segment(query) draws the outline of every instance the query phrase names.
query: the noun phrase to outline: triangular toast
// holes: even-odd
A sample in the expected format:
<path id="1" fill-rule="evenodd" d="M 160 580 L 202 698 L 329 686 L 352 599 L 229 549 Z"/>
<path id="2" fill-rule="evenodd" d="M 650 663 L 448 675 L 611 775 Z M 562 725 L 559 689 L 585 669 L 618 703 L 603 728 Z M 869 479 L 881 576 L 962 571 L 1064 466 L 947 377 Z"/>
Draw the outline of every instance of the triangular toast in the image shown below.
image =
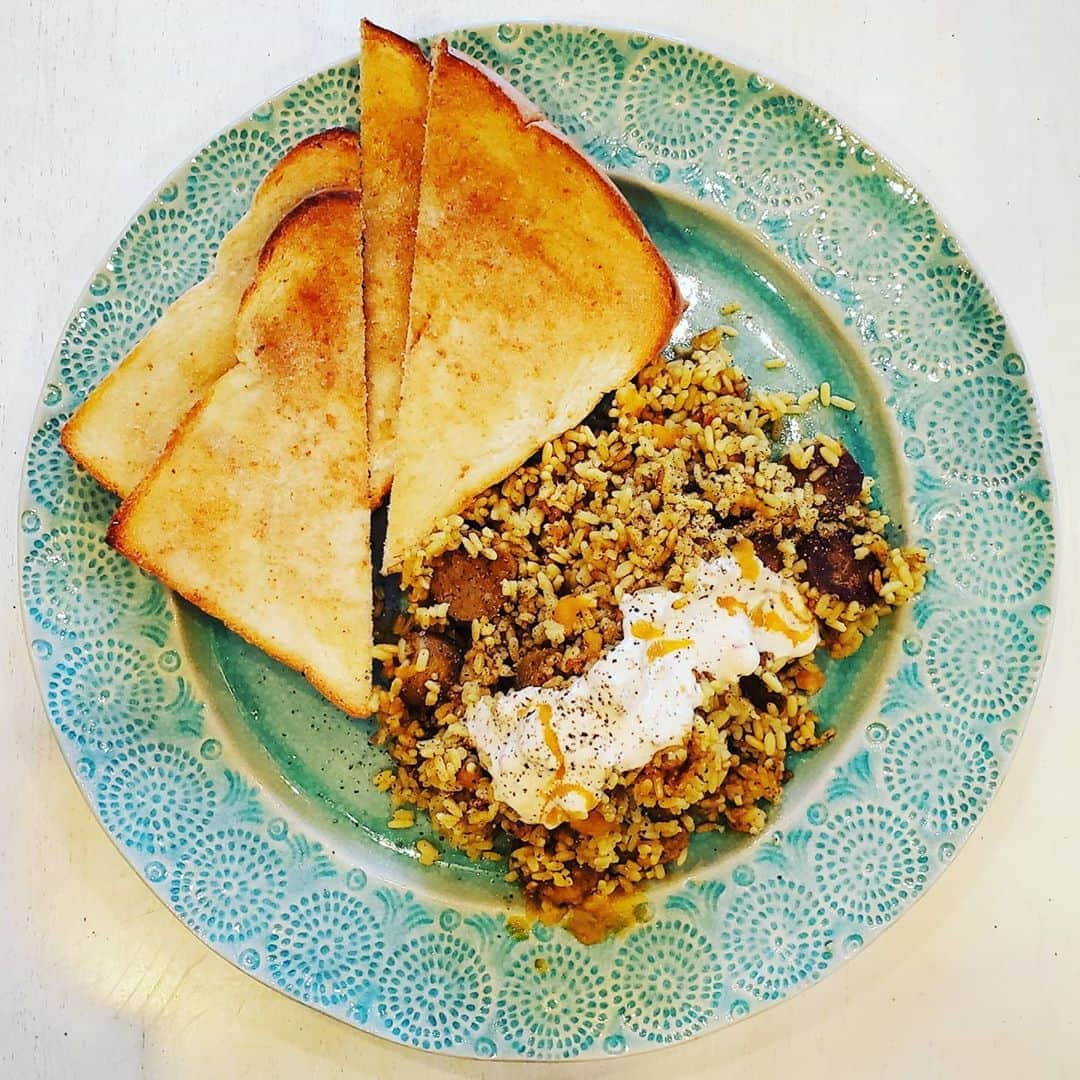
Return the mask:
<path id="1" fill-rule="evenodd" d="M 157 460 L 172 432 L 212 383 L 232 365 L 237 309 L 243 292 L 251 282 L 260 251 L 284 214 L 314 193 L 332 189 L 359 190 L 358 135 L 345 129 L 335 129 L 307 138 L 289 151 L 269 172 L 258 187 L 248 212 L 222 240 L 211 274 L 174 303 L 116 369 L 93 392 L 63 429 L 63 443 L 68 452 L 105 486 L 125 498 Z"/>
<path id="2" fill-rule="evenodd" d="M 457 511 L 473 496 L 506 476 L 545 442 L 583 419 L 605 392 L 627 381 L 665 345 L 683 307 L 673 276 L 620 192 L 522 98 L 444 43 L 436 52 L 430 90 L 411 296 L 409 332 L 397 429 L 397 453 L 383 566 L 396 570 L 409 550 L 423 543 L 438 520 Z"/>
<path id="3" fill-rule="evenodd" d="M 361 180 L 365 217 L 364 272 L 371 488 L 374 504 L 382 501 L 389 490 L 393 473 L 394 436 L 409 311 L 409 299 L 430 67 L 417 45 L 365 20 L 361 27 Z"/>
<path id="4" fill-rule="evenodd" d="M 255 278 L 243 297 L 236 323 L 236 364 L 215 383 L 170 439 L 165 452 L 120 509 L 109 530 L 109 540 L 119 551 L 263 650 L 300 671 L 329 699 L 353 715 L 365 715 L 371 687 L 372 593 L 362 306 L 361 209 L 359 193 L 333 192 L 314 196 L 289 213 L 274 231 L 260 255 Z"/>

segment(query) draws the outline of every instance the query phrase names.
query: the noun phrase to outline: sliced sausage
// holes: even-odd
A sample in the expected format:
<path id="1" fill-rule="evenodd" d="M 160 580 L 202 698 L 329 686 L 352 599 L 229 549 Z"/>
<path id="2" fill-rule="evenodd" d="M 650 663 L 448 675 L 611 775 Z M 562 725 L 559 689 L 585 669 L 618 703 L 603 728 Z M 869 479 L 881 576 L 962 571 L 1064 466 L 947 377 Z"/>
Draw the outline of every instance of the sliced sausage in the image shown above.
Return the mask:
<path id="1" fill-rule="evenodd" d="M 840 457 L 837 466 L 824 466 L 824 472 L 816 479 L 810 482 L 815 495 L 820 494 L 824 496 L 822 510 L 831 515 L 840 515 L 848 505 L 857 502 L 862 489 L 864 471 L 850 452 L 846 451 Z M 807 482 L 811 473 L 822 465 L 816 458 L 811 468 L 807 470 L 797 469 L 789 465 L 792 473 L 800 485 Z"/>
<path id="2" fill-rule="evenodd" d="M 778 572 L 783 568 L 784 558 L 779 548 L 779 541 L 770 533 L 755 534 L 748 537 L 753 545 L 755 553 L 762 563 L 771 570 Z"/>
<path id="3" fill-rule="evenodd" d="M 570 872 L 572 884 L 563 886 L 547 883 L 539 885 L 536 891 L 542 898 L 559 907 L 578 907 L 593 893 L 600 876 L 596 870 L 586 866 L 576 865 Z"/>
<path id="4" fill-rule="evenodd" d="M 421 631 L 406 636 L 410 656 L 414 662 L 423 648 L 428 650 L 428 659 L 426 670 L 408 675 L 402 681 L 401 697 L 409 705 L 418 707 L 424 704 L 427 694 L 426 682 L 434 680 L 444 687 L 452 686 L 459 678 L 462 656 L 458 648 L 443 635 L 430 631 Z"/>
<path id="5" fill-rule="evenodd" d="M 559 672 L 559 654 L 556 650 L 548 648 L 537 648 L 520 654 L 515 670 L 515 684 L 518 689 L 530 686 L 542 686 Z"/>
<path id="6" fill-rule="evenodd" d="M 442 555 L 434 562 L 430 594 L 436 604 L 447 603 L 449 616 L 456 620 L 467 622 L 480 618 L 493 618 L 499 611 L 503 603 L 502 583 L 516 574 L 516 559 L 505 551 L 500 551 L 496 560 L 491 560 L 483 556 L 471 557 L 464 551 L 459 550 Z"/>
<path id="7" fill-rule="evenodd" d="M 827 535 L 815 532 L 799 542 L 798 549 L 807 566 L 806 578 L 822 592 L 834 595 L 844 602 L 856 601 L 867 606 L 877 599 L 871 576 L 878 565 L 873 557 L 857 560 L 854 553 L 853 534 L 844 528 Z"/>
<path id="8" fill-rule="evenodd" d="M 662 848 L 661 861 L 665 864 L 676 862 L 688 848 L 691 835 L 685 831 L 680 831 L 672 836 L 664 838 L 661 842 Z"/>

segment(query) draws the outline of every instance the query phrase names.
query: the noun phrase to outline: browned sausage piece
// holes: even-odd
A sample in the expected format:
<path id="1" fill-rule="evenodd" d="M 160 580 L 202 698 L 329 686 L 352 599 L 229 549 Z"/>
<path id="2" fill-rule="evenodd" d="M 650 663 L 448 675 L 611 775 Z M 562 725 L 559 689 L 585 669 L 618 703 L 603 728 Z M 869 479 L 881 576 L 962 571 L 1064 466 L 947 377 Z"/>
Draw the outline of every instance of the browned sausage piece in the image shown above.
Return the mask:
<path id="1" fill-rule="evenodd" d="M 427 692 L 426 682 L 433 680 L 445 688 L 454 684 L 460 674 L 461 654 L 457 647 L 442 635 L 429 631 L 420 631 L 406 637 L 410 657 L 414 663 L 422 649 L 427 649 L 429 658 L 425 670 L 408 675 L 402 680 L 401 697 L 408 705 L 416 707 L 424 705 Z"/>
<path id="2" fill-rule="evenodd" d="M 514 576 L 517 568 L 514 557 L 502 550 L 494 561 L 481 555 L 473 559 L 465 551 L 457 550 L 440 556 L 433 564 L 431 594 L 435 604 L 447 603 L 449 617 L 465 622 L 480 618 L 493 618 L 501 609 L 503 598 L 501 588 L 502 582 Z"/>
<path id="3" fill-rule="evenodd" d="M 559 670 L 559 654 L 556 650 L 548 648 L 537 648 L 521 654 L 518 660 L 515 671 L 515 684 L 518 689 L 530 686 L 544 686 Z"/>
<path id="4" fill-rule="evenodd" d="M 753 545 L 755 553 L 762 563 L 771 570 L 778 572 L 783 568 L 784 558 L 779 548 L 779 541 L 770 533 L 748 536 Z"/>
<path id="5" fill-rule="evenodd" d="M 682 831 L 672 836 L 664 838 L 661 842 L 662 848 L 662 862 L 666 864 L 676 862 L 687 849 L 689 845 L 690 836 L 688 832 Z"/>
<path id="6" fill-rule="evenodd" d="M 572 884 L 564 886 L 555 885 L 550 883 L 542 884 L 536 890 L 542 898 L 557 906 L 575 907 L 582 904 L 592 893 L 599 879 L 599 873 L 587 866 L 576 865 L 570 873 Z"/>
<path id="7" fill-rule="evenodd" d="M 841 529 L 827 536 L 814 532 L 798 543 L 798 551 L 807 564 L 806 576 L 810 583 L 825 593 L 833 594 L 845 602 L 856 601 L 865 605 L 873 603 L 876 597 L 871 577 L 878 564 L 872 556 L 856 561 L 851 531 Z"/>
<path id="8" fill-rule="evenodd" d="M 811 482 L 815 495 L 820 494 L 824 496 L 823 511 L 832 515 L 838 515 L 849 505 L 858 501 L 862 488 L 864 473 L 861 467 L 850 452 L 845 451 L 840 457 L 837 465 L 832 467 L 826 465 L 821 476 Z M 821 463 L 815 460 L 810 470 L 797 469 L 788 465 L 800 486 L 808 481 L 810 473 L 821 467 Z"/>

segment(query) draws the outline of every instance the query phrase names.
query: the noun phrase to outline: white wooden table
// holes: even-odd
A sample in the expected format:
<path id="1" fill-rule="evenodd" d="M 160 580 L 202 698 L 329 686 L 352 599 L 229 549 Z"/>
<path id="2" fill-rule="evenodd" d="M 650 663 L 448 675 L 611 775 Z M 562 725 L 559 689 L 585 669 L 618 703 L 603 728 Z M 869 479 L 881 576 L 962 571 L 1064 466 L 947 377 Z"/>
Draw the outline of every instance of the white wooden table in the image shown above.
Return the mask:
<path id="1" fill-rule="evenodd" d="M 167 5 L 135 0 L 4 0 L 0 19 L 0 558 L 0 1077 L 243 1077 L 584 1075 L 585 1068 L 484 1066 L 407 1051 L 339 1025 L 260 986 L 205 949 L 145 889 L 93 820 L 61 760 L 33 685 L 16 609 L 15 500 L 24 442 L 45 366 L 77 291 L 137 204 L 186 153 L 281 86 L 354 50 L 353 27 L 362 13 L 412 35 L 465 24 L 542 16 L 638 27 L 687 39 L 782 80 L 829 107 L 901 164 L 939 207 L 989 277 L 1019 333 L 1039 389 L 1058 473 L 1061 553 L 1075 560 L 1080 497 L 1080 362 L 1074 313 L 1080 288 L 1080 62 L 1080 8 L 1070 0 L 904 0 L 888 4 L 857 0 L 547 0 L 371 0 L 364 12 L 351 0 L 172 0 Z M 666 1052 L 590 1067 L 593 1076 L 710 1075 L 1060 1077 L 1077 1075 L 1075 1000 L 1080 993 L 1079 711 L 1066 680 L 1080 653 L 1076 565 L 1062 567 L 1053 649 L 1030 727 L 1007 781 L 975 836 L 940 883 L 874 947 L 801 997 L 735 1028 Z"/>

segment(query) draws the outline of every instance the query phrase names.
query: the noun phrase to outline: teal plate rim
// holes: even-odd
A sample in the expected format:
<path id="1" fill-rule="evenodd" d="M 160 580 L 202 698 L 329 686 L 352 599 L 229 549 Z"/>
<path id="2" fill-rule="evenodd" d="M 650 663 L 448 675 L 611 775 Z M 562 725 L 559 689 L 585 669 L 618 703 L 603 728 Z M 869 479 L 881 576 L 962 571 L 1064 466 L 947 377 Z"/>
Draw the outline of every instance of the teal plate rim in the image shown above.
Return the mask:
<path id="1" fill-rule="evenodd" d="M 63 754 L 100 823 L 151 890 L 212 949 L 269 986 L 364 1030 L 422 1049 L 479 1057 L 550 1059 L 610 1056 L 674 1043 L 753 1014 L 819 980 L 895 921 L 948 865 L 999 787 L 1029 713 L 1045 654 L 1052 616 L 1055 530 L 1050 464 L 1024 360 L 993 296 L 941 219 L 899 171 L 830 114 L 767 78 L 684 44 L 644 34 L 557 25 L 501 25 L 446 34 L 451 44 L 486 64 L 531 97 L 600 166 L 683 197 L 741 225 L 802 280 L 865 356 L 897 429 L 905 473 L 910 540 L 928 547 L 935 569 L 907 624 L 877 707 L 801 804 L 722 869 L 703 867 L 656 895 L 650 920 L 597 946 L 583 946 L 562 930 L 537 927 L 522 941 L 501 916 L 476 904 L 441 902 L 342 858 L 295 810 L 261 789 L 217 727 L 185 650 L 170 594 L 104 545 L 104 529 L 116 502 L 67 459 L 58 442 L 62 421 L 173 299 L 206 274 L 216 244 L 244 211 L 259 178 L 291 144 L 330 125 L 356 126 L 355 60 L 332 66 L 285 90 L 224 131 L 175 172 L 138 212 L 80 297 L 51 363 L 27 450 L 19 512 L 23 617 L 39 687 Z"/>

